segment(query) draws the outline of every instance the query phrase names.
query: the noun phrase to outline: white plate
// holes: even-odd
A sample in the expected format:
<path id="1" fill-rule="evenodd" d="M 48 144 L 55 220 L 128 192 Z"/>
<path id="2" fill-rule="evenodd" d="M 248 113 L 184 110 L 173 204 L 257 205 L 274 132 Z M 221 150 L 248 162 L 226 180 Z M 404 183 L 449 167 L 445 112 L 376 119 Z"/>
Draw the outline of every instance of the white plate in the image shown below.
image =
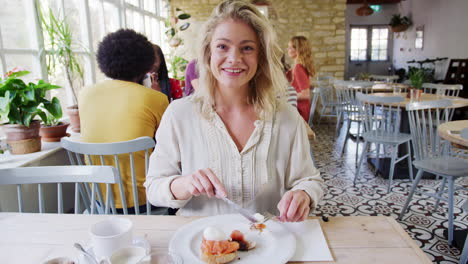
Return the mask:
<path id="1" fill-rule="evenodd" d="M 294 255 L 296 246 L 296 240 L 293 234 L 288 231 L 281 223 L 270 221 L 266 223 L 266 229 L 261 233 L 249 230 L 249 223 L 245 218 L 238 214 L 231 214 L 229 215 L 222 215 L 203 218 L 193 221 L 177 230 L 169 244 L 169 251 L 177 254 L 181 256 L 185 263 L 204 263 L 200 258 L 200 251 L 203 233 L 204 229 L 209 226 L 214 226 L 221 229 L 225 234 L 229 236 L 233 230 L 240 230 L 245 236 L 246 240 L 256 242 L 256 248 L 246 252 L 238 252 L 237 259 L 232 262 L 236 264 L 249 263 L 285 263 Z"/>

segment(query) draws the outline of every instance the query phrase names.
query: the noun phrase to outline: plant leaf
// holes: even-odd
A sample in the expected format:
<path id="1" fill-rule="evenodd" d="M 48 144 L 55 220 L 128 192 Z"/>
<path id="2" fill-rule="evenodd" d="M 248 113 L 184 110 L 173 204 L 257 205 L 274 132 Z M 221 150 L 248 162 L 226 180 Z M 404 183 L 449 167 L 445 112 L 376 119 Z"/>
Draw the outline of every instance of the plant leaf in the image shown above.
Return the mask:
<path id="1" fill-rule="evenodd" d="M 0 97 L 0 119 L 3 119 L 7 117 L 10 111 L 10 92 L 8 91 L 7 90 L 4 97 Z"/>
<path id="2" fill-rule="evenodd" d="M 55 97 L 49 102 L 44 102 L 44 108 L 56 119 L 60 119 L 62 116 L 63 115 L 60 102 L 58 98 L 56 97 Z"/>
<path id="3" fill-rule="evenodd" d="M 179 19 L 183 20 L 187 19 L 191 17 L 192 16 L 186 13 L 185 13 L 178 15 L 178 17 Z"/>

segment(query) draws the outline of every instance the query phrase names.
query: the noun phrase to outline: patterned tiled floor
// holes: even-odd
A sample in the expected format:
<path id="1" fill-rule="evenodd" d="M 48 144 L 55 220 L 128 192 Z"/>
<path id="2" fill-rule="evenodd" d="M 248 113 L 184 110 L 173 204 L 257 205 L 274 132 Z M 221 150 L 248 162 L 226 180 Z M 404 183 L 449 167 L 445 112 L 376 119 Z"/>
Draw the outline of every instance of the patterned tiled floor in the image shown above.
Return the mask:
<path id="1" fill-rule="evenodd" d="M 355 143 L 353 139 L 348 140 L 344 155 L 340 157 L 341 149 L 343 145 L 344 133 L 340 132 L 340 137 L 336 139 L 334 124 L 322 124 L 313 128 L 317 135 L 317 139 L 313 146 L 316 165 L 320 170 L 327 186 L 327 192 L 323 200 L 319 205 L 314 213 L 317 215 L 336 216 L 367 215 L 383 215 L 397 218 L 405 202 L 411 183 L 407 180 L 394 180 L 391 192 L 387 193 L 387 180 L 377 176 L 364 164 L 359 183 L 353 186 L 355 167 Z M 434 263 L 444 264 L 449 263 L 459 263 L 460 250 L 449 246 L 443 232 L 448 226 L 446 203 L 442 202 L 437 212 L 433 213 L 434 205 L 434 199 L 415 194 L 408 213 L 404 216 L 403 220 L 399 222 L 402 226 L 424 251 Z M 468 179 L 464 179 L 457 184 L 465 186 L 465 191 L 457 191 L 455 199 L 455 226 L 459 229 L 468 227 L 468 213 L 461 210 L 461 206 L 468 197 L 466 189 L 468 185 Z M 429 190 L 434 190 L 440 181 L 432 180 L 422 180 L 420 185 Z"/>

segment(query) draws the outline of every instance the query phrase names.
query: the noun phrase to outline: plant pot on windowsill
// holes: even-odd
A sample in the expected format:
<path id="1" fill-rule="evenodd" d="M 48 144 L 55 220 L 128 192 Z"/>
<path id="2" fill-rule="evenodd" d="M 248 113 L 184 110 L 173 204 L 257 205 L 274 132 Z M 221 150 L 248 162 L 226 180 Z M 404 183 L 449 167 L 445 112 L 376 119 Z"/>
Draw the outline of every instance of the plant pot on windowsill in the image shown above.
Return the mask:
<path id="1" fill-rule="evenodd" d="M 79 133 L 80 131 L 80 121 L 79 110 L 77 105 L 75 105 L 67 107 L 66 111 L 70 119 L 71 131 Z"/>
<path id="2" fill-rule="evenodd" d="M 406 31 L 409 27 L 409 25 L 407 24 L 399 24 L 401 25 L 391 26 L 390 27 L 391 31 L 395 33 Z"/>
<path id="3" fill-rule="evenodd" d="M 58 125 L 54 126 L 46 126 L 42 125 L 39 132 L 41 137 L 42 137 L 42 141 L 47 142 L 60 142 L 61 137 L 69 136 L 66 132 L 67 129 L 70 124 L 68 123 L 64 123 L 60 122 Z"/>
<path id="4" fill-rule="evenodd" d="M 29 128 L 23 125 L 13 124 L 7 124 L 3 125 L 3 130 L 6 135 L 8 148 L 11 154 L 24 154 L 36 152 L 41 150 L 41 138 L 39 135 L 40 121 L 36 120 L 31 122 Z"/>

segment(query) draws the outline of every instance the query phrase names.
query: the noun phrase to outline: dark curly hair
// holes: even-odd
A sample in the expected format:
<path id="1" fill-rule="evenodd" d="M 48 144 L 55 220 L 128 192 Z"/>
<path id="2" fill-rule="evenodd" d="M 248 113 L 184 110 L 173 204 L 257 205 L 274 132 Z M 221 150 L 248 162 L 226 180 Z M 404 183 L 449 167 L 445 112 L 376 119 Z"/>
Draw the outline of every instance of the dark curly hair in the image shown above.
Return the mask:
<path id="1" fill-rule="evenodd" d="M 109 34 L 100 42 L 97 53 L 97 61 L 100 69 L 106 76 L 115 79 L 129 81 L 135 81 L 135 79 L 142 79 L 145 74 L 151 69 L 155 60 L 155 56 L 152 44 L 148 40 L 145 36 L 130 29 L 122 29 Z"/>

